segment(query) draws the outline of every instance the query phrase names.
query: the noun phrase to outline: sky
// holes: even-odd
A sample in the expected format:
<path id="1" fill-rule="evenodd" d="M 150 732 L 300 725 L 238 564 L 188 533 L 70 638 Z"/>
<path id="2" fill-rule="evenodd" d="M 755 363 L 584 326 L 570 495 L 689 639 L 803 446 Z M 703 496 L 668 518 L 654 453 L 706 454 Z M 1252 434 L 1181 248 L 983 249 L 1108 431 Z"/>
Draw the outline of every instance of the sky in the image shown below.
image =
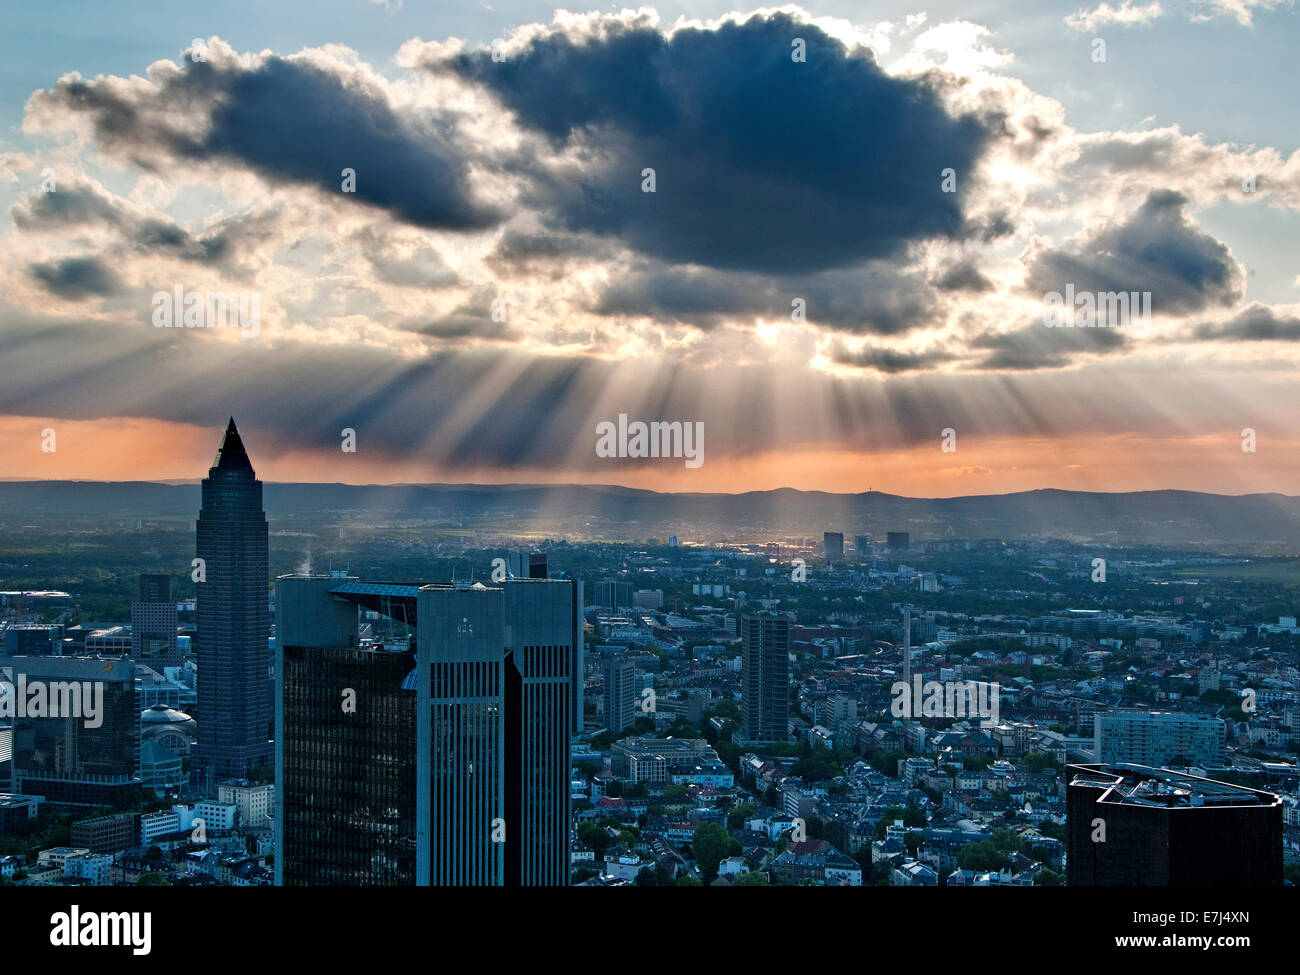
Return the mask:
<path id="1" fill-rule="evenodd" d="M 203 476 L 232 414 L 263 480 L 338 482 L 587 482 L 691 492 L 795 488 L 942 497 L 1050 488 L 1298 493 L 1296 346 L 1300 333 L 1300 118 L 1295 91 L 1298 14 L 1290 0 L 1122 0 L 1118 3 L 811 4 L 752 9 L 711 2 L 560 10 L 538 3 L 215 2 L 199 5 L 57 2 L 12 10 L 0 48 L 0 478 L 191 479 Z M 702 428 L 703 462 L 598 449 L 598 425 L 620 419 Z M 1108 314 L 1060 314 L 1062 302 L 1110 297 Z"/>

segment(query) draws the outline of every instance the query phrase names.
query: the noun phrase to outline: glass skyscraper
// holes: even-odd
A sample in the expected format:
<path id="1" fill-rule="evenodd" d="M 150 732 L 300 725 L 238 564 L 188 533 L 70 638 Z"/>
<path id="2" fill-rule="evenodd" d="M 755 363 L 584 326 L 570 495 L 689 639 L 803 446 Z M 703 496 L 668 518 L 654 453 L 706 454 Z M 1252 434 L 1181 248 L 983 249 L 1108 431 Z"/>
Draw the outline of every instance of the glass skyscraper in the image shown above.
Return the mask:
<path id="1" fill-rule="evenodd" d="M 569 580 L 518 579 L 495 585 L 387 584 L 328 577 L 285 576 L 277 582 L 278 648 L 282 679 L 277 710 L 277 782 L 282 803 L 276 872 L 282 883 L 354 883 L 453 886 L 567 884 L 569 869 L 569 743 L 573 728 L 581 620 L 579 587 Z M 379 647 L 358 647 L 358 605 L 416 626 L 414 666 Z M 408 877 L 409 825 L 414 821 L 414 874 Z M 357 710 L 347 712 L 340 703 L 349 688 Z M 336 834 L 323 826 L 330 822 L 347 824 Z M 408 792 L 413 759 L 414 791 Z M 394 870 L 394 849 L 403 857 Z"/>
<path id="2" fill-rule="evenodd" d="M 247 778 L 253 767 L 271 764 L 269 675 L 268 528 L 262 506 L 262 490 L 232 417 L 213 465 L 202 483 L 202 506 L 196 527 L 200 577 L 196 584 L 198 650 L 197 701 L 198 741 L 194 756 L 198 783 L 212 786 L 228 778 Z"/>

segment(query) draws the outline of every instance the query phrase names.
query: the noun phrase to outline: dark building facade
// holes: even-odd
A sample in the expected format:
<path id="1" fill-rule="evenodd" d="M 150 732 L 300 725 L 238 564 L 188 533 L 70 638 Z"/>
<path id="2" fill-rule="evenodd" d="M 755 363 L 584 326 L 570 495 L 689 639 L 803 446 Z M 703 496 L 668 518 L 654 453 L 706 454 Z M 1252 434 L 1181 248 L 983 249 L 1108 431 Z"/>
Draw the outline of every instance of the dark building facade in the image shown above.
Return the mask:
<path id="1" fill-rule="evenodd" d="M 1131 764 L 1068 765 L 1067 818 L 1067 883 L 1072 886 L 1257 886 L 1283 883 L 1283 818 L 1281 798 L 1271 793 L 1167 770 Z"/>
<path id="2" fill-rule="evenodd" d="M 365 583 L 352 579 L 288 576 L 277 581 L 277 662 L 281 675 L 277 711 L 276 756 L 279 800 L 276 873 L 284 884 L 566 885 L 569 871 L 569 743 L 575 722 L 573 683 L 578 673 L 581 609 L 579 587 L 567 580 L 508 580 L 499 586 Z M 416 626 L 415 656 L 357 646 L 358 605 Z M 356 713 L 346 713 L 340 703 L 347 687 L 355 693 Z M 383 811 L 384 829 L 368 828 L 376 810 Z M 340 835 L 328 825 L 342 821 L 352 824 Z"/>
<path id="3" fill-rule="evenodd" d="M 269 688 L 268 528 L 262 506 L 262 490 L 232 417 L 208 477 L 202 481 L 202 506 L 196 526 L 198 555 L 203 575 L 197 583 L 197 701 L 198 741 L 194 756 L 197 782 L 211 786 L 230 778 L 247 778 L 252 768 L 272 763 L 272 747 L 269 739 L 272 711 Z"/>
<path id="4" fill-rule="evenodd" d="M 789 716 L 789 665 L 790 621 L 782 616 L 764 613 L 743 615 L 740 622 L 742 666 L 742 734 L 745 740 L 755 742 L 784 741 L 788 738 Z"/>
<path id="5" fill-rule="evenodd" d="M 828 562 L 835 562 L 842 561 L 844 556 L 844 536 L 842 532 L 825 532 L 823 538 L 824 553 Z"/>
<path id="6" fill-rule="evenodd" d="M 886 541 L 887 547 L 891 550 L 906 550 L 910 548 L 910 532 L 887 532 Z"/>
<path id="7" fill-rule="evenodd" d="M 13 733 L 13 775 L 15 792 L 44 797 L 47 802 L 77 805 L 113 805 L 140 787 L 140 711 L 135 683 L 135 665 L 129 660 L 91 656 L 15 657 L 12 662 L 15 694 L 24 699 L 26 714 L 15 714 Z M 34 705 L 38 697 L 45 701 L 38 714 Z"/>

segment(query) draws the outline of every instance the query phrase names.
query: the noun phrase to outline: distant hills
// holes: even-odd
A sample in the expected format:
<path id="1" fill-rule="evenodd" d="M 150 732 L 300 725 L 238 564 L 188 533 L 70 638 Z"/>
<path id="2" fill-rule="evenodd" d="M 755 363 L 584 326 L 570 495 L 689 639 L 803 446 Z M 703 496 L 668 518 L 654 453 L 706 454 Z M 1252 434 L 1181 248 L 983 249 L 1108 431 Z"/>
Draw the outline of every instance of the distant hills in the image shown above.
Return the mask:
<path id="1" fill-rule="evenodd" d="M 910 531 L 915 539 L 953 538 L 964 539 L 1060 537 L 1120 545 L 1173 545 L 1224 550 L 1300 551 L 1300 498 L 1277 494 L 1229 496 L 1182 491 L 1107 493 L 1049 490 L 944 499 L 907 498 L 878 492 L 835 494 L 784 489 L 736 494 L 670 494 L 612 486 L 572 485 L 408 485 L 366 486 L 312 483 L 267 483 L 264 491 L 269 520 L 326 521 L 343 517 L 443 521 L 481 529 L 521 524 L 553 525 L 556 537 L 602 536 L 641 539 L 649 536 L 717 539 L 797 534 L 819 536 L 825 530 L 844 531 L 849 546 L 855 533 L 881 538 L 886 531 Z M 41 519 L 164 518 L 196 515 L 200 501 L 199 485 L 148 482 L 0 481 L 0 523 L 41 524 Z"/>

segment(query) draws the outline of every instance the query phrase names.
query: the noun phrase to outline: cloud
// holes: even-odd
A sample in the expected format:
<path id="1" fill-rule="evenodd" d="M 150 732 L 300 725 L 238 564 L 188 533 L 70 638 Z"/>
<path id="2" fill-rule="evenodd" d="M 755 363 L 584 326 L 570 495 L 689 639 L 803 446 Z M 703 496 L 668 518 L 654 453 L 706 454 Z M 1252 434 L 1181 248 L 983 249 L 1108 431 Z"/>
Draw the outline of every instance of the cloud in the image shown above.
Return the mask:
<path id="1" fill-rule="evenodd" d="M 1146 4 L 1134 4 L 1129 0 L 1125 0 L 1119 7 L 1114 7 L 1106 2 L 1091 10 L 1081 9 L 1065 18 L 1066 25 L 1076 32 L 1093 32 L 1102 26 L 1116 25 L 1125 27 L 1149 23 L 1161 16 L 1165 12 L 1159 1 Z"/>
<path id="2" fill-rule="evenodd" d="M 119 278 L 96 257 L 70 257 L 58 260 L 34 264 L 29 269 L 31 276 L 45 286 L 50 293 L 69 300 L 81 300 L 93 297 L 106 297 L 120 293 L 123 289 Z"/>
<path id="3" fill-rule="evenodd" d="M 1276 310 L 1259 303 L 1253 303 L 1228 320 L 1216 323 L 1202 323 L 1192 328 L 1191 337 L 1200 341 L 1300 341 L 1300 316 L 1279 314 Z"/>
<path id="4" fill-rule="evenodd" d="M 1105 2 L 1090 10 L 1083 8 L 1065 18 L 1066 25 L 1076 32 L 1092 32 L 1104 26 L 1128 27 L 1147 24 L 1169 13 L 1180 15 L 1183 19 L 1195 23 L 1228 18 L 1235 20 L 1240 27 L 1252 27 L 1255 10 L 1273 10 L 1293 0 L 1171 0 L 1171 8 L 1162 7 L 1161 2 L 1139 3 L 1125 0 L 1118 8 Z"/>
<path id="5" fill-rule="evenodd" d="M 216 38 L 205 49 L 205 60 L 162 61 L 151 66 L 148 79 L 103 77 L 88 81 L 75 74 L 65 76 L 51 89 L 35 93 L 29 101 L 27 121 L 32 128 L 62 128 L 70 118 L 86 119 L 99 147 L 151 171 L 164 159 L 177 164 L 237 161 L 271 182 L 310 185 L 344 203 L 360 202 L 383 208 L 413 225 L 458 231 L 482 229 L 500 222 L 498 210 L 477 199 L 470 183 L 468 162 L 447 133 L 449 118 L 418 119 L 412 111 L 399 111 L 381 80 L 318 55 L 240 57 Z M 343 169 L 355 170 L 355 192 L 342 193 Z"/>
<path id="6" fill-rule="evenodd" d="M 1127 345 L 1124 335 L 1115 328 L 1048 328 L 1039 323 L 1004 332 L 990 331 L 974 337 L 970 343 L 972 348 L 991 352 L 979 364 L 980 369 L 990 371 L 1012 371 L 1062 368 L 1071 365 L 1079 356 L 1102 355 L 1122 351 Z"/>
<path id="7" fill-rule="evenodd" d="M 1075 247 L 1048 250 L 1036 256 L 1029 270 L 1028 287 L 1041 293 L 1062 292 L 1067 284 L 1073 284 L 1076 291 L 1109 292 L 1150 292 L 1152 313 L 1163 314 L 1203 310 L 1208 307 L 1236 304 L 1244 293 L 1244 277 L 1226 245 L 1198 229 L 1184 213 L 1188 198 L 1173 191 L 1152 191 L 1125 223 L 1108 225 Z"/>
<path id="8" fill-rule="evenodd" d="M 612 237 L 645 255 L 671 262 L 734 270 L 777 271 L 822 270 L 901 253 L 909 243 L 935 237 L 955 240 L 968 233 L 959 194 L 940 191 L 941 171 L 948 167 L 971 170 L 992 133 L 978 117 L 949 115 L 935 89 L 926 80 L 894 78 L 882 71 L 866 48 L 850 49 L 817 27 L 781 12 L 705 29 L 686 25 L 667 35 L 645 20 L 595 16 L 533 31 L 500 62 L 488 51 L 426 51 L 421 62 L 436 74 L 450 74 L 492 91 L 522 127 L 549 149 L 549 159 L 530 152 L 515 163 L 533 183 L 526 197 L 554 231 Z M 792 40 L 805 41 L 807 61 L 792 61 Z M 641 191 L 646 168 L 655 170 L 655 193 Z"/>
<path id="9" fill-rule="evenodd" d="M 829 350 L 829 358 L 836 364 L 892 375 L 901 373 L 927 371 L 938 365 L 954 361 L 960 357 L 951 352 L 937 349 L 922 351 L 899 350 L 871 345 L 865 345 L 857 349 L 852 349 L 842 342 L 834 342 Z"/>

